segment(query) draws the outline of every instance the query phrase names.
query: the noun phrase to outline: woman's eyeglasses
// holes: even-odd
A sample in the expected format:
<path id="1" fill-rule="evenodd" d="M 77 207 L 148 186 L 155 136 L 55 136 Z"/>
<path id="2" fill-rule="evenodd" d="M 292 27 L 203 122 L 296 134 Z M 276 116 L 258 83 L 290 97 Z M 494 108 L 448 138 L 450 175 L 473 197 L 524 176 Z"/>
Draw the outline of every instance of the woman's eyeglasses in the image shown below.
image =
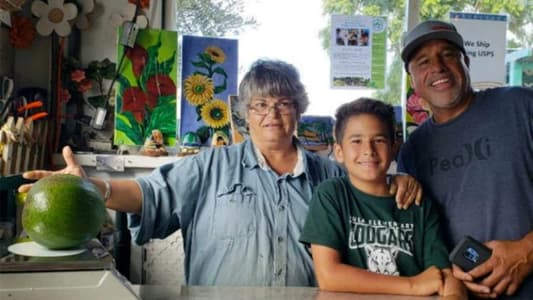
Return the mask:
<path id="1" fill-rule="evenodd" d="M 285 115 L 291 114 L 293 111 L 294 107 L 294 103 L 291 101 L 280 101 L 282 102 L 277 102 L 272 105 L 269 105 L 265 102 L 255 102 L 249 105 L 248 108 L 256 114 L 258 115 L 262 115 L 262 116 L 266 115 L 273 109 L 277 110 L 280 114 Z"/>

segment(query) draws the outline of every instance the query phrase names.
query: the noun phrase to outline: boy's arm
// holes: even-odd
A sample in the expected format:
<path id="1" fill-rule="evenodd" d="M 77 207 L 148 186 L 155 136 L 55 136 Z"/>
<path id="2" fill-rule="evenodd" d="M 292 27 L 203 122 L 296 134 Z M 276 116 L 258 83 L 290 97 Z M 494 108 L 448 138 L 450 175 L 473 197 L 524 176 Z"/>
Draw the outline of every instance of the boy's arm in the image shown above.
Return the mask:
<path id="1" fill-rule="evenodd" d="M 442 272 L 444 279 L 444 285 L 443 290 L 439 294 L 443 297 L 440 299 L 449 300 L 459 300 L 468 299 L 468 293 L 464 284 L 459 280 L 453 276 L 451 269 L 443 269 Z"/>
<path id="2" fill-rule="evenodd" d="M 361 268 L 345 264 L 341 262 L 341 254 L 336 250 L 322 245 L 312 244 L 311 248 L 315 269 L 316 276 L 321 290 L 344 292 L 387 294 L 410 295 L 433 295 L 443 288 L 441 271 L 438 268 L 432 267 L 416 276 L 408 277 L 385 275 L 368 271 Z"/>

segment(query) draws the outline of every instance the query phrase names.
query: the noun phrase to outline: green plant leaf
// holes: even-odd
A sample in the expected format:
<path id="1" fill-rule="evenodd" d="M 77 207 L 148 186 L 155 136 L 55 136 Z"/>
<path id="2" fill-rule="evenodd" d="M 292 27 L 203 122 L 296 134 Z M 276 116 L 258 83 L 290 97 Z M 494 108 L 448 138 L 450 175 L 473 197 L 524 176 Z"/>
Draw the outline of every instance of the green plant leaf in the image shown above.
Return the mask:
<path id="1" fill-rule="evenodd" d="M 160 63 L 159 67 L 160 73 L 167 74 L 171 74 L 173 68 L 176 62 L 176 51 L 174 51 L 171 57 L 168 59 Z"/>
<path id="2" fill-rule="evenodd" d="M 214 93 L 217 94 L 218 94 L 226 90 L 227 88 L 227 78 L 228 76 L 226 72 L 220 67 L 218 67 L 213 70 L 214 73 L 219 74 L 223 76 L 223 82 L 221 85 L 215 86 Z"/>
<path id="3" fill-rule="evenodd" d="M 192 75 L 202 75 L 208 77 L 208 74 L 198 71 L 196 71 L 192 73 L 194 74 Z"/>
<path id="4" fill-rule="evenodd" d="M 199 137 L 202 144 L 206 142 L 212 134 L 211 132 L 211 128 L 206 126 L 202 126 L 197 129 L 196 133 Z"/>
<path id="5" fill-rule="evenodd" d="M 204 52 L 200 52 L 202 53 L 198 53 L 198 55 L 202 61 L 206 63 L 209 68 L 213 63 L 213 62 L 210 55 Z"/>
<path id="6" fill-rule="evenodd" d="M 145 91 L 145 84 L 146 80 L 156 74 L 161 73 L 159 69 L 158 58 L 159 54 L 159 50 L 161 46 L 161 35 L 159 35 L 157 43 L 151 46 L 146 49 L 148 57 L 147 58 L 147 63 L 145 66 L 141 75 L 140 82 L 139 86 Z"/>
<path id="7" fill-rule="evenodd" d="M 224 80 L 224 83 L 222 85 L 218 86 L 216 86 L 214 90 L 214 94 L 218 94 L 226 90 L 227 86 L 226 84 L 226 80 Z"/>
<path id="8" fill-rule="evenodd" d="M 96 96 L 92 96 L 87 98 L 87 101 L 92 105 L 95 107 L 102 107 L 105 105 L 106 95 L 98 95 Z"/>
<path id="9" fill-rule="evenodd" d="M 228 76 L 224 69 L 220 67 L 216 67 L 213 71 L 213 72 L 221 75 L 225 77 L 226 79 Z"/>
<path id="10" fill-rule="evenodd" d="M 108 59 L 107 58 L 103 60 L 101 71 L 103 78 L 107 79 L 112 80 L 116 74 L 116 64 Z"/>
<path id="11" fill-rule="evenodd" d="M 192 61 L 191 64 L 196 67 L 202 68 L 209 69 L 209 65 L 205 64 L 207 63 L 201 62 L 202 61 L 196 62 Z"/>
<path id="12" fill-rule="evenodd" d="M 135 145 L 135 142 L 130 139 L 124 132 L 119 130 L 115 130 L 114 135 L 114 144 L 125 145 Z"/>
<path id="13" fill-rule="evenodd" d="M 116 80 L 116 83 L 118 83 L 118 85 L 122 87 L 123 90 L 131 86 L 131 81 L 130 83 L 129 79 L 121 74 L 120 73 Z"/>
<path id="14" fill-rule="evenodd" d="M 117 82 L 119 82 L 122 84 L 115 85 L 116 91 L 116 98 L 115 105 L 117 109 L 117 111 L 121 111 L 122 109 L 123 99 L 122 95 L 124 95 L 124 91 L 130 86 L 129 80 L 125 77 L 121 75 L 119 75 L 118 79 L 117 77 Z"/>
<path id="15" fill-rule="evenodd" d="M 201 119 L 201 110 L 203 106 L 204 105 L 199 105 L 195 107 L 196 113 L 197 113 L 197 117 L 196 121 L 200 121 Z"/>
<path id="16" fill-rule="evenodd" d="M 142 145 L 144 141 L 142 133 L 142 129 L 133 116 L 130 112 L 125 112 L 123 113 L 116 113 L 117 117 L 115 119 L 116 123 L 115 124 L 115 130 L 121 132 L 137 145 Z M 128 120 L 128 122 L 124 122 L 124 118 Z"/>
<path id="17" fill-rule="evenodd" d="M 169 107 L 169 108 L 171 111 L 175 111 L 177 101 L 176 96 L 172 95 L 167 95 L 169 96 L 159 96 L 158 99 L 158 106 L 164 106 L 171 105 L 172 107 L 173 108 Z"/>
<path id="18" fill-rule="evenodd" d="M 151 116 L 147 125 L 145 135 L 149 136 L 151 134 L 152 130 L 157 129 L 161 131 L 165 137 L 171 137 L 175 138 L 176 134 L 176 118 L 175 105 L 168 104 L 166 105 L 159 105 L 152 111 Z"/>

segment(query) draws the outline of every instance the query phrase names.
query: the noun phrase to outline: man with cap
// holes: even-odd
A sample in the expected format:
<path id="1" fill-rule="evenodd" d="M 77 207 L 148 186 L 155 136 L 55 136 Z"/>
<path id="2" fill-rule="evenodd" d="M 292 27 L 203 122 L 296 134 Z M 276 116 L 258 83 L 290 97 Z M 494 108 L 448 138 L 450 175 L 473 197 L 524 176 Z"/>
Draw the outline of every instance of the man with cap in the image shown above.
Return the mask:
<path id="1" fill-rule="evenodd" d="M 475 92 L 471 85 L 469 71 L 469 60 L 464 47 L 462 37 L 453 25 L 442 21 L 431 20 L 420 23 L 404 36 L 401 55 L 415 93 L 427 101 L 433 115 L 414 131 L 401 149 L 398 166 L 399 170 L 409 173 L 421 182 L 425 192 L 437 202 L 441 210 L 443 229 L 450 249 L 458 243 L 464 235 L 469 235 L 481 241 L 492 250 L 492 255 L 486 262 L 466 273 L 454 265 L 454 275 L 463 281 L 473 295 L 485 298 L 531 299 L 533 290 L 533 90 L 519 87 L 504 87 Z"/>

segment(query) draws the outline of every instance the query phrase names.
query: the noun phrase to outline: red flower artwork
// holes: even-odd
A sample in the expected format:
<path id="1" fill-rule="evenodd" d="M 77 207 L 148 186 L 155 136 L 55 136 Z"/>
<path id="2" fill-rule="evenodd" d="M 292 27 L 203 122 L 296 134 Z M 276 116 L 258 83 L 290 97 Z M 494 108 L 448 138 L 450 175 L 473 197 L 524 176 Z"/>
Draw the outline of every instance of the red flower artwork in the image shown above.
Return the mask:
<path id="1" fill-rule="evenodd" d="M 77 83 L 81 83 L 82 81 L 86 79 L 85 71 L 81 70 L 82 69 L 77 69 L 71 73 L 71 80 Z"/>
<path id="2" fill-rule="evenodd" d="M 90 79 L 85 79 L 78 83 L 78 91 L 82 93 L 84 93 L 91 89 L 93 85 Z"/>
<path id="3" fill-rule="evenodd" d="M 138 87 L 129 87 L 124 91 L 123 100 L 123 104 L 122 111 L 128 111 L 132 113 L 138 122 L 142 122 L 144 117 L 145 107 L 148 99 L 146 94 Z"/>
<path id="4" fill-rule="evenodd" d="M 414 93 L 407 98 L 407 103 L 406 108 L 407 110 L 411 115 L 414 121 L 417 125 L 419 125 L 423 122 L 430 116 L 430 112 L 424 107 L 424 104 L 425 100 L 424 100 L 419 96 L 415 93 Z"/>
<path id="5" fill-rule="evenodd" d="M 152 132 L 157 129 L 163 134 L 165 143 L 171 143 L 175 140 L 176 130 L 176 93 L 177 89 L 175 81 L 177 67 L 176 60 L 177 54 L 176 33 L 164 30 L 149 29 L 139 31 L 134 47 L 129 49 L 120 46 L 118 51 L 125 51 L 124 66 L 120 72 L 119 88 L 117 93 L 116 102 L 115 133 L 114 140 L 115 144 L 136 145 L 143 145 L 147 139 L 152 138 Z"/>
<path id="6" fill-rule="evenodd" d="M 145 66 L 148 58 L 148 54 L 146 50 L 142 47 L 136 44 L 133 49 L 129 49 L 126 53 L 126 57 L 128 57 L 132 62 L 133 71 L 134 75 L 138 78 L 142 73 Z"/>
<path id="7" fill-rule="evenodd" d="M 10 43 L 16 48 L 29 48 L 35 38 L 36 30 L 33 24 L 30 19 L 19 14 L 14 14 L 11 19 L 12 25 L 9 31 L 9 35 Z"/>
<path id="8" fill-rule="evenodd" d="M 166 74 L 158 74 L 153 76 L 148 79 L 146 84 L 147 90 L 149 94 L 165 96 L 172 95 L 176 95 L 176 86 L 172 79 Z"/>
<path id="9" fill-rule="evenodd" d="M 147 97 L 147 106 L 151 109 L 155 108 L 156 104 L 157 106 L 158 98 L 159 96 L 155 94 L 148 94 Z"/>

